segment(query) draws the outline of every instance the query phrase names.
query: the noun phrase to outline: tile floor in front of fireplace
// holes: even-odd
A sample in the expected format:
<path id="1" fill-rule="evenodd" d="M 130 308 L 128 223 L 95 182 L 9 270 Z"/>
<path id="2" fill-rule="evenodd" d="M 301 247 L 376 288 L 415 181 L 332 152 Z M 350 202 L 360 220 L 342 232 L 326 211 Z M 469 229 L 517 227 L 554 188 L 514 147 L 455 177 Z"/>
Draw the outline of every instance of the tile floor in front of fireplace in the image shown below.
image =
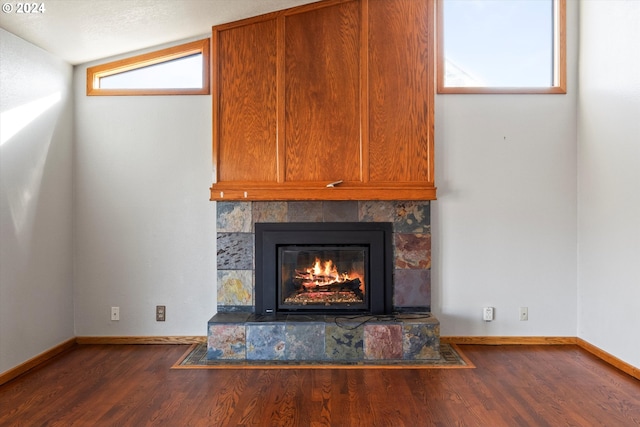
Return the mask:
<path id="1" fill-rule="evenodd" d="M 439 321 L 429 313 L 408 313 L 382 316 L 362 315 L 335 316 L 315 315 L 289 315 L 263 316 L 247 313 L 218 313 L 208 323 L 207 358 L 211 360 L 300 361 L 326 361 L 351 363 L 356 362 L 409 361 L 431 360 L 440 358 Z"/>

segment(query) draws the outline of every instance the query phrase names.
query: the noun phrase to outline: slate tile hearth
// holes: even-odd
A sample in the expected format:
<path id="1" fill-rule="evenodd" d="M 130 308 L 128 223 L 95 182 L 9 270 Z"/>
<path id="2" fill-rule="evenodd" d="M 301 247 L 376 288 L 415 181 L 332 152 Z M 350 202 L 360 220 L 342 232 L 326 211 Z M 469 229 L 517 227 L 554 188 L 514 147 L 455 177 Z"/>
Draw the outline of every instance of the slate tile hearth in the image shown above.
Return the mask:
<path id="1" fill-rule="evenodd" d="M 318 315 L 292 315 L 262 316 L 246 313 L 218 313 L 208 322 L 207 359 L 211 360 L 300 361 L 331 361 L 335 362 L 436 360 L 440 358 L 439 321 L 428 313 L 373 316 L 342 317 Z"/>
<path id="2" fill-rule="evenodd" d="M 282 322 L 269 323 L 258 324 L 246 323 L 246 358 L 249 360 L 282 360 L 285 356 L 285 324 Z"/>
<path id="3" fill-rule="evenodd" d="M 364 341 L 366 344 L 364 350 L 365 358 L 370 360 L 403 359 L 402 324 L 382 325 L 365 325 L 364 330 Z"/>
<path id="4" fill-rule="evenodd" d="M 363 328 L 356 323 L 350 323 L 346 322 L 339 325 L 332 321 L 332 319 L 328 319 L 325 325 L 326 334 L 325 347 L 325 359 L 334 360 L 364 360 L 364 335 Z"/>
<path id="5" fill-rule="evenodd" d="M 318 322 L 314 321 L 313 323 L 300 322 L 294 323 L 286 323 L 285 330 L 285 359 L 290 360 L 321 360 L 324 358 L 325 344 L 325 326 L 324 322 Z"/>

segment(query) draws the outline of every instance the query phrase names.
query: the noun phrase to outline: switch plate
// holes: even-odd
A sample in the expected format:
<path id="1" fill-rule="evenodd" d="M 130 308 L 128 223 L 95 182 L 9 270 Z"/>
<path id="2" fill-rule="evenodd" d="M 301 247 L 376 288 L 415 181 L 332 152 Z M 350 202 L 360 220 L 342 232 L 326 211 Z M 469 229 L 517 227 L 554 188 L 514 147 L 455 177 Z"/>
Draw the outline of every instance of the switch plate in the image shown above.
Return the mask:
<path id="1" fill-rule="evenodd" d="M 160 321 L 164 322 L 166 317 L 166 306 L 162 305 L 158 305 L 157 307 L 156 305 L 156 321 Z"/>
<path id="2" fill-rule="evenodd" d="M 486 321 L 493 321 L 494 319 L 494 308 L 492 307 L 484 307 L 483 310 L 483 320 Z"/>
<path id="3" fill-rule="evenodd" d="M 111 307 L 111 320 L 114 321 L 119 321 L 119 307 Z"/>
<path id="4" fill-rule="evenodd" d="M 520 321 L 528 321 L 528 307 L 520 307 L 519 317 Z"/>

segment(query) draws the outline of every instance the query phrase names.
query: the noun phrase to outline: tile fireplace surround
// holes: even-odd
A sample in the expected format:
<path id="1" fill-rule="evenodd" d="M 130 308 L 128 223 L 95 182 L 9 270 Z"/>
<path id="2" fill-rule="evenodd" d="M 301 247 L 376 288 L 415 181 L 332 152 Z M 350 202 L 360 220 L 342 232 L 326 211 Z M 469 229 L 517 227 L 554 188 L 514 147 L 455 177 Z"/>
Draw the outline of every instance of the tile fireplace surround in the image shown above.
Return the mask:
<path id="1" fill-rule="evenodd" d="M 431 303 L 431 256 L 430 201 L 290 201 L 286 202 L 217 202 L 217 290 L 218 312 L 208 323 L 208 358 L 213 359 L 256 359 L 321 360 L 337 358 L 350 361 L 394 359 L 430 359 L 439 357 L 439 322 L 432 316 L 399 316 L 393 321 L 374 319 L 361 325 L 359 320 L 346 322 L 359 326 L 355 329 L 336 326 L 335 317 L 325 316 L 280 315 L 268 317 L 254 315 L 254 283 L 255 279 L 254 224 L 261 222 L 391 222 L 393 226 L 394 277 L 393 292 L 393 310 L 429 314 Z M 292 353 L 292 349 L 302 347 L 314 352 L 314 356 Z M 335 343 L 348 345 L 335 347 Z"/>

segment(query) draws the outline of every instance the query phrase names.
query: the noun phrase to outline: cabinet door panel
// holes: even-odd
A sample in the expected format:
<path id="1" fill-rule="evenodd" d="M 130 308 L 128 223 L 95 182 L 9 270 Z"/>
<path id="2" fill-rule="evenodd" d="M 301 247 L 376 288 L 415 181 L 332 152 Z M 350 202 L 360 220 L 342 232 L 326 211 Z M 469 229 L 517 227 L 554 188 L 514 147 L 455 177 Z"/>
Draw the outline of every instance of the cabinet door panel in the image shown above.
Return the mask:
<path id="1" fill-rule="evenodd" d="M 360 77 L 359 51 L 360 47 L 360 10 L 358 1 L 353 1 L 293 15 L 287 17 L 285 27 L 285 141 L 286 149 L 285 181 L 331 181 L 336 180 L 361 181 L 360 148 Z"/>
<path id="2" fill-rule="evenodd" d="M 218 123 L 213 125 L 218 132 L 217 151 L 215 146 L 213 155 L 217 155 L 218 181 L 248 181 L 275 182 L 277 178 L 277 147 L 276 130 L 277 126 L 276 33 L 276 20 L 270 20 L 220 31 L 218 35 L 219 98 L 213 102 L 219 102 Z"/>
<path id="3" fill-rule="evenodd" d="M 404 0 L 369 0 L 369 154 L 371 182 L 431 182 L 429 159 L 431 115 L 429 98 L 434 95 L 429 86 L 434 83 L 429 79 L 431 48 L 429 37 L 430 31 L 430 8 L 427 1 Z"/>

